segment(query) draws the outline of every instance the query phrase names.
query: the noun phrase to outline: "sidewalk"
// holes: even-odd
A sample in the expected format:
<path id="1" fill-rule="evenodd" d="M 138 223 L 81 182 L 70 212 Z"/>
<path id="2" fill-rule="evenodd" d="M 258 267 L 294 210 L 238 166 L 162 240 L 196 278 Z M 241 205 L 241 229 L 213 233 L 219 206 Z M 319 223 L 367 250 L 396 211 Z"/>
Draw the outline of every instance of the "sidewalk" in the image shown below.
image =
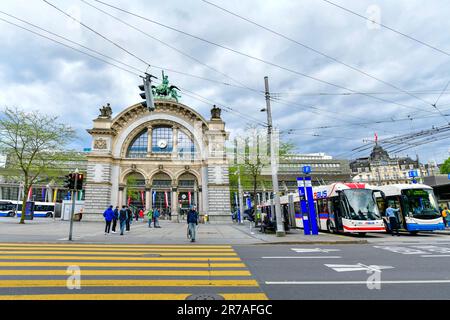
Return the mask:
<path id="1" fill-rule="evenodd" d="M 200 224 L 198 227 L 196 244 L 227 244 L 231 245 L 272 244 L 343 244 L 368 243 L 365 239 L 328 234 L 321 234 L 314 236 L 305 236 L 302 230 L 290 230 L 285 237 L 278 237 L 274 234 L 263 234 L 259 232 L 259 228 L 250 230 L 249 222 L 242 225 L 236 224 Z M 187 238 L 187 223 L 176 223 L 164 220 L 160 221 L 161 228 L 148 228 L 148 224 L 141 221 L 137 222 L 133 221 L 130 232 L 126 232 L 123 236 L 119 236 L 119 227 L 114 234 L 104 235 L 104 222 L 73 222 L 73 241 L 84 243 L 107 243 L 154 244 L 191 244 Z M 18 219 L 12 218 L 0 218 L 0 242 L 68 242 L 69 222 L 44 218 L 28 221 L 23 225 L 18 224 Z"/>

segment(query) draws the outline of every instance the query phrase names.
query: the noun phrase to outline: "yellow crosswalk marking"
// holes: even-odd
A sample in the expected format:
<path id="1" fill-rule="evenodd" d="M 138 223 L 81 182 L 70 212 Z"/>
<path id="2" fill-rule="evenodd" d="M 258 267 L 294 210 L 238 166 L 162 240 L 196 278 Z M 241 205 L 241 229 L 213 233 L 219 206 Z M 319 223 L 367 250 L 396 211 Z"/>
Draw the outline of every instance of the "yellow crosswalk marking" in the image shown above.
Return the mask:
<path id="1" fill-rule="evenodd" d="M 141 293 L 137 294 L 62 294 L 54 295 L 56 294 L 42 295 L 0 295 L 0 301 L 9 300 L 185 300 L 192 293 L 164 294 L 154 294 Z M 227 300 L 268 300 L 267 296 L 263 293 L 245 293 L 241 294 L 237 293 L 238 294 L 219 294 Z"/>
<path id="2" fill-rule="evenodd" d="M 69 255 L 59 256 L 43 255 L 45 256 L 37 255 L 0 255 L 0 261 L 9 259 L 14 260 L 84 260 L 107 261 L 115 261 L 119 260 L 128 261 L 241 261 L 240 257 L 145 257 L 131 256 L 127 257 L 119 256 L 98 256 L 98 257 L 94 255 L 90 256 L 85 256 Z"/>
<path id="3" fill-rule="evenodd" d="M 113 275 L 122 276 L 251 276 L 250 272 L 246 270 L 81 270 L 81 277 L 86 276 L 115 276 Z M 38 270 L 34 269 L 30 270 L 25 270 L 0 270 L 0 276 L 68 276 L 67 270 Z"/>
<path id="4" fill-rule="evenodd" d="M 71 250 L 63 251 L 53 251 L 35 250 L 33 251 L 0 251 L 0 254 L 67 254 L 94 255 L 131 255 L 142 256 L 148 254 L 156 254 L 160 256 L 237 256 L 236 252 L 218 252 L 220 253 L 212 252 L 191 252 L 193 253 L 185 252 L 159 252 L 155 251 L 151 252 L 105 252 L 101 251 L 97 252 L 87 251 L 69 251 Z"/>
<path id="5" fill-rule="evenodd" d="M 252 287 L 258 287 L 256 280 L 241 280 L 239 279 L 227 280 L 179 279 L 173 279 L 131 280 L 118 279 L 110 280 L 89 279 L 87 280 L 82 280 L 81 285 L 84 287 L 192 287 L 208 287 L 212 286 L 225 287 L 237 287 L 241 286 Z M 19 287 L 66 287 L 67 283 L 65 279 L 63 280 L 4 280 L 0 281 L 0 287 L 14 288 Z"/>
<path id="6" fill-rule="evenodd" d="M 100 244 L 89 244 L 73 243 L 49 244 L 43 243 L 39 244 L 35 243 L 26 244 L 28 243 L 0 243 L 0 248 L 5 247 L 68 247 L 80 247 L 91 248 L 89 247 L 98 248 L 138 248 L 136 249 L 143 248 L 173 248 L 177 249 L 192 248 L 218 249 L 232 249 L 232 247 L 228 245 L 165 245 L 129 244 L 106 244 L 108 245 Z"/>
<path id="7" fill-rule="evenodd" d="M 86 249 L 86 251 L 95 252 L 99 251 L 103 252 L 107 251 L 122 252 L 175 252 L 228 252 L 234 252 L 234 249 L 220 248 L 215 248 L 211 249 L 207 248 L 144 248 L 140 249 L 132 248 L 109 248 L 111 247 L 103 248 L 94 248 L 66 247 L 60 248 L 41 246 L 43 247 L 39 247 L 39 250 L 44 250 L 51 251 L 53 250 L 58 251 L 78 251 Z M 0 249 L 5 250 L 26 251 L 31 249 L 27 247 L 8 247 Z"/>
<path id="8" fill-rule="evenodd" d="M 228 245 L 201 246 L 193 245 L 157 245 L 58 243 L 0 243 L 0 250 L 0 294 L 0 300 L 178 300 L 183 300 L 202 289 L 189 290 L 190 287 L 207 288 L 211 294 L 219 294 L 226 300 L 267 300 L 267 296 L 262 292 L 257 281 L 251 278 L 251 273 L 232 247 Z M 65 269 L 70 266 L 80 266 L 80 287 L 90 289 L 86 292 L 75 291 L 65 294 L 67 285 L 71 285 L 71 274 Z M 104 291 L 104 287 L 119 288 L 124 293 L 99 293 L 100 287 Z M 53 293 L 49 294 L 38 288 L 60 288 L 61 294 Z M 136 293 L 136 287 L 146 287 L 153 288 L 151 293 Z M 26 294 L 7 295 L 16 288 L 26 288 Z M 187 290 L 172 294 L 169 288 L 186 288 Z M 235 288 L 226 293 L 219 293 L 222 287 Z M 165 293 L 157 292 L 164 288 Z"/>
<path id="9" fill-rule="evenodd" d="M 245 268 L 245 264 L 241 263 L 179 263 L 155 263 L 135 262 L 137 263 L 129 262 L 125 263 L 109 262 L 78 262 L 74 261 L 62 262 L 42 262 L 38 261 L 28 262 L 0 262 L 0 267 L 46 267 L 44 266 L 53 267 L 66 267 L 71 265 L 75 265 L 81 267 L 169 267 L 192 268 Z"/>

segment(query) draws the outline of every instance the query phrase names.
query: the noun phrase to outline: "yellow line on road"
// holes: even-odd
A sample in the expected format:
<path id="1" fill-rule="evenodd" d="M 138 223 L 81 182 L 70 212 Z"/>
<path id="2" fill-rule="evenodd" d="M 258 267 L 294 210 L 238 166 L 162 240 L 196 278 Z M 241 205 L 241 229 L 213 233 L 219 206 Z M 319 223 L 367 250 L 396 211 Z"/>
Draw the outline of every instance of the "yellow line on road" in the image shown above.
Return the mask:
<path id="1" fill-rule="evenodd" d="M 0 267 L 66 267 L 70 266 L 89 267 L 169 267 L 192 268 L 221 268 L 226 267 L 241 268 L 245 268 L 245 264 L 241 263 L 186 263 L 182 262 L 172 263 L 148 263 L 144 262 L 140 263 L 136 262 L 136 263 L 129 262 L 125 263 L 109 262 L 84 262 L 69 261 L 65 262 L 0 262 Z M 2 274 L 2 270 L 0 270 L 0 275 Z M 17 271 L 18 273 L 21 271 Z"/>
<path id="2" fill-rule="evenodd" d="M 81 270 L 80 272 L 81 277 L 86 276 L 251 276 L 250 272 L 246 270 L 210 270 L 212 271 L 204 270 Z M 65 270 L 39 270 L 33 269 L 31 270 L 0 270 L 0 276 L 67 276 L 70 274 Z"/>
<path id="3" fill-rule="evenodd" d="M 122 248 L 94 248 L 86 247 L 88 248 L 80 247 L 49 247 L 43 246 L 38 248 L 10 247 L 0 248 L 2 250 L 28 251 L 31 250 L 45 250 L 50 251 L 54 250 L 56 251 L 60 250 L 67 251 L 77 251 L 84 250 L 94 252 L 103 252 L 107 251 L 122 252 L 140 252 L 144 253 L 153 252 L 234 252 L 234 249 L 222 248 L 166 248 L 142 248 L 144 249 Z"/>
<path id="4" fill-rule="evenodd" d="M 263 293 L 239 293 L 235 294 L 231 293 L 226 293 L 228 294 L 219 294 L 225 298 L 225 300 L 268 300 L 268 297 Z"/>
<path id="5" fill-rule="evenodd" d="M 81 286 L 84 287 L 192 287 L 207 287 L 211 286 L 216 287 L 238 287 L 242 286 L 251 287 L 258 287 L 258 283 L 254 280 L 206 280 L 200 279 L 196 280 L 188 279 L 173 279 L 131 280 L 118 279 L 110 280 L 101 280 L 97 279 L 93 280 L 89 279 L 90 280 L 81 280 Z M 67 283 L 66 279 L 62 280 L 0 280 L 0 287 L 8 288 L 27 287 L 66 287 Z"/>
<path id="6" fill-rule="evenodd" d="M 233 247 L 229 245 L 190 245 L 186 244 L 174 245 L 163 245 L 141 244 L 93 244 L 71 243 L 60 243 L 62 244 L 54 243 L 42 243 L 38 244 L 34 243 L 26 244 L 28 243 L 0 243 L 0 248 L 5 247 L 67 247 L 95 247 L 102 248 L 106 247 L 111 248 L 138 248 L 136 249 L 144 248 L 142 249 L 149 248 L 189 248 L 224 249 L 229 249 Z"/>
<path id="7" fill-rule="evenodd" d="M 101 251 L 97 252 L 87 251 L 56 251 L 36 250 L 31 251 L 0 251 L 0 254 L 12 255 L 13 254 L 56 254 L 73 255 L 77 254 L 82 255 L 111 255 L 134 256 L 143 256 L 149 254 L 153 254 L 161 256 L 237 256 L 237 254 L 233 252 L 221 252 L 217 253 L 213 252 L 156 252 L 158 251 L 150 252 L 105 252 Z"/>
<path id="8" fill-rule="evenodd" d="M 139 294 L 61 294 L 39 295 L 0 295 L 0 301 L 7 300 L 184 300 L 192 294 L 188 293 L 168 294 L 151 294 L 141 293 Z M 228 293 L 226 294 L 219 294 L 227 300 L 268 300 L 267 296 L 263 293 L 245 293 L 243 294 L 239 293 L 233 294 Z"/>
<path id="9" fill-rule="evenodd" d="M 95 256 L 81 256 L 71 255 L 63 256 L 41 255 L 0 255 L 0 263 L 5 262 L 4 260 L 68 260 L 73 261 L 82 260 L 105 261 L 242 261 L 239 257 L 196 257 L 140 257 L 134 256 L 130 257 L 114 256 L 103 256 L 99 257 Z"/>

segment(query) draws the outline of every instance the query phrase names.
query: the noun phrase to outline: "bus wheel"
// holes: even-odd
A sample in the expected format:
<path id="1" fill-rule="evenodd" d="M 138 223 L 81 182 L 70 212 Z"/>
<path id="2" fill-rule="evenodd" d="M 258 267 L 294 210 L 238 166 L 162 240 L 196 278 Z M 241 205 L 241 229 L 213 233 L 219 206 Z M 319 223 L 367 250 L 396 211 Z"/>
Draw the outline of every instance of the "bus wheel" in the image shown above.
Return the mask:
<path id="1" fill-rule="evenodd" d="M 359 236 L 363 237 L 364 236 L 366 235 L 366 232 L 359 232 L 359 234 L 358 232 Z"/>
<path id="2" fill-rule="evenodd" d="M 410 234 L 413 235 L 417 235 L 419 231 L 410 231 Z"/>
<path id="3" fill-rule="evenodd" d="M 47 212 L 46 217 L 49 218 L 53 217 L 53 214 L 52 213 L 48 213 Z"/>
<path id="4" fill-rule="evenodd" d="M 331 228 L 331 223 L 328 219 L 327 224 L 327 231 L 330 233 L 334 233 L 332 226 Z"/>

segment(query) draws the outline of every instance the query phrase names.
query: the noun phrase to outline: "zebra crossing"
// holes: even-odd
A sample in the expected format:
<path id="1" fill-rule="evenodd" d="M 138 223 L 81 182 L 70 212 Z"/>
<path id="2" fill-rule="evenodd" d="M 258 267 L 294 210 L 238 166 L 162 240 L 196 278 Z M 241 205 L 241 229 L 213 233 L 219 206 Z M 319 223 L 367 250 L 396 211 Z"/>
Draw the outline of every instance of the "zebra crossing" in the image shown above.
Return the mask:
<path id="1" fill-rule="evenodd" d="M 231 246 L 223 245 L 143 245 L 133 244 L 127 245 L 115 244 L 17 243 L 0 243 L 0 300 L 135 300 L 222 299 L 241 300 L 266 300 L 267 298 L 250 272 Z"/>

